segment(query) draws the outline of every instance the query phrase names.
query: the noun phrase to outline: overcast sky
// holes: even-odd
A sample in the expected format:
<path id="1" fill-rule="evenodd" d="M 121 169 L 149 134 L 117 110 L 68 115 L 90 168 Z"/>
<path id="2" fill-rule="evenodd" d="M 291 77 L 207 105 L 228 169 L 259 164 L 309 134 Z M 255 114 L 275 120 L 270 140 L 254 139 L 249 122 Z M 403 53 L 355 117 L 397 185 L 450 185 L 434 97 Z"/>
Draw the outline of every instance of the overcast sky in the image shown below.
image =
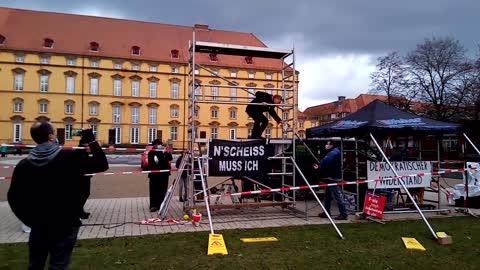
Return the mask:
<path id="1" fill-rule="evenodd" d="M 377 0 L 299 0 L 295 1 L 277 0 L 181 0 L 172 1 L 152 0 L 69 0 L 0 0 L 0 6 L 9 7 L 129 19 L 192 26 L 196 23 L 207 24 L 213 29 L 231 30 L 254 33 L 271 48 L 291 48 L 294 44 L 297 55 L 297 66 L 300 72 L 300 109 L 334 100 L 340 95 L 353 97 L 368 91 L 370 81 L 369 74 L 373 71 L 377 57 L 394 50 L 404 53 L 413 49 L 427 37 L 438 36 L 451 36 L 459 40 L 473 55 L 480 41 L 480 15 L 480 0 L 405 0 L 399 1 Z"/>

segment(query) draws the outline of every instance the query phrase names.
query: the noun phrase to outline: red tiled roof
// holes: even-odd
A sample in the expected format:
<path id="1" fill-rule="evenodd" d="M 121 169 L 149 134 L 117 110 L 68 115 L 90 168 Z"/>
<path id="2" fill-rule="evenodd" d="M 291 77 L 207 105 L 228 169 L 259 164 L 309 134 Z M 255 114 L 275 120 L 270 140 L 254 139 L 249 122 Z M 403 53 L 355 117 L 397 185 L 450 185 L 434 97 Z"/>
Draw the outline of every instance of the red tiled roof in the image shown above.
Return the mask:
<path id="1" fill-rule="evenodd" d="M 125 59 L 137 59 L 141 61 L 150 61 L 188 63 L 188 41 L 192 39 L 193 27 L 146 22 L 66 14 L 4 8 L 0 8 L 0 34 L 6 37 L 4 44 L 0 48 L 12 50 L 42 52 L 118 58 Z M 247 33 L 209 29 L 211 30 L 196 30 L 196 37 L 198 41 L 235 44 L 248 46 L 267 47 L 254 34 Z M 208 54 L 198 54 L 198 60 L 199 64 L 250 69 L 277 70 L 281 69 L 281 60 L 258 58 L 253 58 L 253 65 L 246 64 L 243 56 L 236 56 L 218 55 L 218 62 L 210 63 Z M 53 49 L 43 48 L 43 43 L 47 37 L 54 41 Z M 98 53 L 89 51 L 90 42 L 96 42 L 100 45 Z M 132 46 L 139 46 L 141 50 L 141 56 L 132 56 L 131 51 Z M 171 59 L 171 52 L 175 48 L 179 51 L 179 59 Z"/>
<path id="2" fill-rule="evenodd" d="M 334 114 L 341 113 L 352 113 L 357 111 L 367 105 L 373 101 L 378 99 L 384 101 L 388 100 L 386 96 L 377 95 L 361 94 L 357 98 L 353 99 L 346 99 L 341 102 L 337 101 L 332 102 L 311 107 L 307 108 L 303 113 L 307 116 L 314 116 Z"/>

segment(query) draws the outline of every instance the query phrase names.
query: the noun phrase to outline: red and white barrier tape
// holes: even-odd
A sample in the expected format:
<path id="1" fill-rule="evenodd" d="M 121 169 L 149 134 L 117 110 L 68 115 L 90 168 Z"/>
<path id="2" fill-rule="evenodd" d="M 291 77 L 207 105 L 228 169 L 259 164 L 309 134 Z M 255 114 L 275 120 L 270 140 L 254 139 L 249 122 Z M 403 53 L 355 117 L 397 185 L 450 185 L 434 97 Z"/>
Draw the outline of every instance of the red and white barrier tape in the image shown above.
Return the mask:
<path id="1" fill-rule="evenodd" d="M 117 151 L 138 152 L 143 152 L 147 150 L 144 148 L 127 148 L 107 147 L 103 147 L 102 150 L 111 151 Z M 4 146 L 18 148 L 33 148 L 37 146 L 37 145 L 16 144 L 1 144 L 1 146 Z M 73 150 L 82 149 L 87 150 L 90 148 L 88 147 L 68 146 L 60 146 L 61 149 Z M 157 150 L 152 149 L 148 151 L 165 151 L 163 150 Z M 169 149 L 168 151 L 174 151 Z"/>
<path id="2" fill-rule="evenodd" d="M 312 188 L 318 188 L 332 186 L 341 186 L 355 184 L 361 184 L 371 182 L 377 182 L 385 180 L 405 178 L 410 177 L 431 175 L 433 176 L 437 175 L 453 173 L 458 172 L 463 172 L 466 170 L 477 170 L 477 168 L 471 168 L 465 169 L 463 168 L 461 169 L 444 170 L 435 172 L 427 173 L 422 173 L 400 176 L 396 177 L 392 177 L 380 179 L 364 180 L 351 181 L 335 183 L 323 184 L 315 185 L 311 185 Z M 272 189 L 266 189 L 254 191 L 248 191 L 236 193 L 215 195 L 211 195 L 208 197 L 226 197 L 241 196 L 259 194 L 264 194 L 276 192 L 282 192 L 296 190 L 304 190 L 310 188 L 307 186 L 299 186 L 295 187 L 287 187 Z"/>
<path id="3" fill-rule="evenodd" d="M 150 225 L 159 223 L 163 223 L 176 224 L 183 225 L 189 222 L 187 221 L 181 221 L 173 219 L 161 220 L 163 219 L 157 218 L 146 218 L 137 223 L 137 224 L 142 225 Z"/>

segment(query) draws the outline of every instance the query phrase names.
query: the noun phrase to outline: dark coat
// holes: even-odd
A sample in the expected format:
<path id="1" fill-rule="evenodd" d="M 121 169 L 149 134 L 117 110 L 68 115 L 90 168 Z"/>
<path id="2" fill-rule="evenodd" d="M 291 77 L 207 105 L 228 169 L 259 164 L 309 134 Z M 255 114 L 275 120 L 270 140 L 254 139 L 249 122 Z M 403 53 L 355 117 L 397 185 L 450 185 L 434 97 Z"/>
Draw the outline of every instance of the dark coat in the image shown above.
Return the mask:
<path id="1" fill-rule="evenodd" d="M 247 105 L 246 109 L 246 113 L 251 114 L 268 112 L 270 116 L 271 116 L 275 119 L 277 123 L 281 123 L 281 119 L 277 114 L 275 110 L 275 106 L 267 106 L 251 105 Z M 255 98 L 249 103 L 253 103 L 262 104 L 260 103 L 274 104 L 273 97 L 272 95 L 265 92 L 264 92 L 259 91 L 255 93 Z"/>
<path id="2" fill-rule="evenodd" d="M 164 151 L 157 151 L 154 149 L 148 152 L 148 170 L 169 170 L 168 172 L 156 173 L 149 173 L 148 176 L 150 178 L 154 178 L 167 175 L 168 177 L 170 174 L 171 166 L 171 162 L 173 159 L 172 154 Z M 155 157 L 157 157 L 158 162 L 155 162 Z"/>
<path id="3" fill-rule="evenodd" d="M 342 175 L 341 160 L 341 154 L 338 148 L 334 147 L 336 148 L 332 148 L 320 162 L 320 170 L 322 177 L 336 179 L 341 179 Z"/>

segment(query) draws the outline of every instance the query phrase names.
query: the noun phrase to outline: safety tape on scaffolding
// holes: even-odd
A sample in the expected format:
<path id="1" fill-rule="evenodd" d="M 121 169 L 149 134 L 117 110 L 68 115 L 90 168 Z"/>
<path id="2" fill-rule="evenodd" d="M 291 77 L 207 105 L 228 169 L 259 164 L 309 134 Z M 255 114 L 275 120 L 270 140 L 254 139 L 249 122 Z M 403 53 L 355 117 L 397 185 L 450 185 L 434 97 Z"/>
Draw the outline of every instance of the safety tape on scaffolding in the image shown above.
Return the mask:
<path id="1" fill-rule="evenodd" d="M 460 169 L 451 169 L 428 173 L 421 173 L 388 178 L 378 179 L 365 180 L 349 181 L 334 183 L 314 185 L 310 185 L 311 188 L 318 188 L 332 186 L 342 186 L 356 184 L 362 184 L 372 182 L 377 182 L 385 180 L 396 179 L 411 177 L 431 175 L 434 176 L 438 175 L 454 173 L 459 172 L 463 172 L 467 170 L 471 170 L 475 171 L 477 168 L 464 168 Z M 297 190 L 302 190 L 309 189 L 309 186 L 298 186 L 296 187 L 286 187 L 274 189 L 265 189 L 253 191 L 248 191 L 236 193 L 226 194 L 217 194 L 208 196 L 214 198 L 217 197 L 228 197 L 241 196 L 261 194 L 266 194 L 276 192 L 283 192 Z"/>
<path id="2" fill-rule="evenodd" d="M 137 152 L 143 152 L 147 150 L 144 148 L 127 148 L 107 147 L 103 147 L 102 150 L 111 151 L 116 151 Z M 15 144 L 1 144 L 1 146 L 4 146 L 18 148 L 34 148 L 38 145 Z M 61 149 L 72 150 L 87 150 L 90 148 L 88 147 L 68 146 L 60 146 Z M 152 149 L 148 151 L 159 151 L 163 152 L 164 150 L 159 149 L 155 150 L 156 149 Z M 175 150 L 170 150 L 170 149 L 165 152 L 173 151 Z"/>

